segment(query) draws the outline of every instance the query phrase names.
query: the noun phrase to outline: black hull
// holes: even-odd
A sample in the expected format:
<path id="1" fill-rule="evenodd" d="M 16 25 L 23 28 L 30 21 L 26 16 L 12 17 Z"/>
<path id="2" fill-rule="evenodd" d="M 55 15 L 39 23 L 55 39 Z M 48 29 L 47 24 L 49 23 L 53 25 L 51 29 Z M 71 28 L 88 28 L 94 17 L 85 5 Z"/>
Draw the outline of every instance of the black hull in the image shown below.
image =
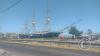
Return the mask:
<path id="1" fill-rule="evenodd" d="M 61 32 L 48 32 L 50 33 L 38 34 L 19 34 L 19 36 L 17 37 L 22 38 L 43 38 L 54 37 L 58 37 Z"/>

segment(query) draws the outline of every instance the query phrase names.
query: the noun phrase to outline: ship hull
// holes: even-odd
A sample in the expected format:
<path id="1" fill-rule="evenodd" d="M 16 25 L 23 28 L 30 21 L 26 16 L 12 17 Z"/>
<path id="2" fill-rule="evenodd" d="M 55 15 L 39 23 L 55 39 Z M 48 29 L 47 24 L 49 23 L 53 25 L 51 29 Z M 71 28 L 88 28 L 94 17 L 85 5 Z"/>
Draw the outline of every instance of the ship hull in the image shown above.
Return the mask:
<path id="1" fill-rule="evenodd" d="M 19 34 L 19 36 L 17 37 L 22 38 L 43 38 L 54 37 L 58 37 L 61 32 L 47 32 L 49 33 L 45 33 L 41 34 L 43 33 L 39 34 Z"/>

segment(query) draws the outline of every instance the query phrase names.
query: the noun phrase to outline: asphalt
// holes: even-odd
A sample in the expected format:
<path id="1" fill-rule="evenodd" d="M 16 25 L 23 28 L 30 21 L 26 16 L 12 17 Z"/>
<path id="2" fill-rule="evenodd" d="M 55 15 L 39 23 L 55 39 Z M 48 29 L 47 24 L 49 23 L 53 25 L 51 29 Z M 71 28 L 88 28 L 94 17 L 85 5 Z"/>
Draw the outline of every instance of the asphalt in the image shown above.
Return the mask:
<path id="1" fill-rule="evenodd" d="M 40 46 L 35 46 L 23 44 L 7 43 L 1 42 L 0 43 L 0 49 L 2 49 L 7 50 L 10 54 L 11 52 L 11 56 L 100 56 L 100 53 L 98 52 L 82 51 L 78 50 L 67 49 L 55 48 Z"/>

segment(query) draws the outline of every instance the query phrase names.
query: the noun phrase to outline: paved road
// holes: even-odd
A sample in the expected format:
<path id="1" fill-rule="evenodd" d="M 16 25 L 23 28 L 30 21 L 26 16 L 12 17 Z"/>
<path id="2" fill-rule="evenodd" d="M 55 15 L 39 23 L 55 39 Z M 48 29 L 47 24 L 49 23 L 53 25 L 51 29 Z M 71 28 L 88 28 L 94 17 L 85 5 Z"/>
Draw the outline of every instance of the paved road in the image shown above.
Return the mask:
<path id="1" fill-rule="evenodd" d="M 64 49 L 54 48 L 39 46 L 38 46 L 24 45 L 26 44 L 23 45 L 19 44 L 15 44 L 11 43 L 13 44 L 9 43 L 1 43 L 0 41 L 0 48 L 4 49 L 8 51 L 10 51 L 8 52 L 12 54 L 12 56 L 100 56 L 100 53 L 96 52 L 80 51 L 76 50 Z"/>

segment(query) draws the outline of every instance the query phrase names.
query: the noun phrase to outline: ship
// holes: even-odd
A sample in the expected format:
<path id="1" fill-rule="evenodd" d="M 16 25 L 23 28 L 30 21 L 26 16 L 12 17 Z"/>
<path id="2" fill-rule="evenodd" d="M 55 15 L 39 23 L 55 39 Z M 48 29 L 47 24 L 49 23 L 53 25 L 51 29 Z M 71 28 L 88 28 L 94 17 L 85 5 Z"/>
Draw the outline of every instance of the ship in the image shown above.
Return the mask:
<path id="1" fill-rule="evenodd" d="M 54 37 L 58 37 L 62 32 L 61 31 L 57 31 L 53 32 L 51 30 L 51 21 L 50 17 L 47 17 L 46 22 L 45 20 L 46 24 L 46 29 L 41 31 L 36 31 L 36 20 L 34 19 L 32 19 L 32 24 L 33 28 L 32 31 L 33 29 L 32 33 L 28 33 L 27 27 L 28 29 L 27 22 L 26 23 L 27 19 L 25 22 L 24 29 L 24 33 L 21 33 L 17 36 L 20 38 L 46 38 L 50 37 L 50 38 Z M 25 33 L 25 31 L 26 31 L 26 32 Z"/>
<path id="2" fill-rule="evenodd" d="M 45 21 L 46 26 L 45 30 L 39 31 L 35 31 L 36 29 L 36 22 L 37 24 L 36 20 L 35 15 L 31 22 L 32 24 L 33 29 L 31 30 L 33 30 L 32 33 L 28 33 L 27 31 L 18 35 L 19 38 L 44 38 L 53 37 L 57 37 L 61 34 L 59 33 L 63 33 L 59 31 L 53 32 L 51 30 L 51 18 L 49 14 L 49 10 L 50 12 L 49 7 L 49 1 L 47 1 L 47 5 L 45 6 L 47 6 L 46 10 L 46 14 Z M 26 25 L 28 24 L 25 24 L 25 29 L 24 32 L 27 28 Z M 35 14 L 35 11 L 34 12 Z M 27 21 L 27 20 L 26 19 L 26 21 Z"/>

